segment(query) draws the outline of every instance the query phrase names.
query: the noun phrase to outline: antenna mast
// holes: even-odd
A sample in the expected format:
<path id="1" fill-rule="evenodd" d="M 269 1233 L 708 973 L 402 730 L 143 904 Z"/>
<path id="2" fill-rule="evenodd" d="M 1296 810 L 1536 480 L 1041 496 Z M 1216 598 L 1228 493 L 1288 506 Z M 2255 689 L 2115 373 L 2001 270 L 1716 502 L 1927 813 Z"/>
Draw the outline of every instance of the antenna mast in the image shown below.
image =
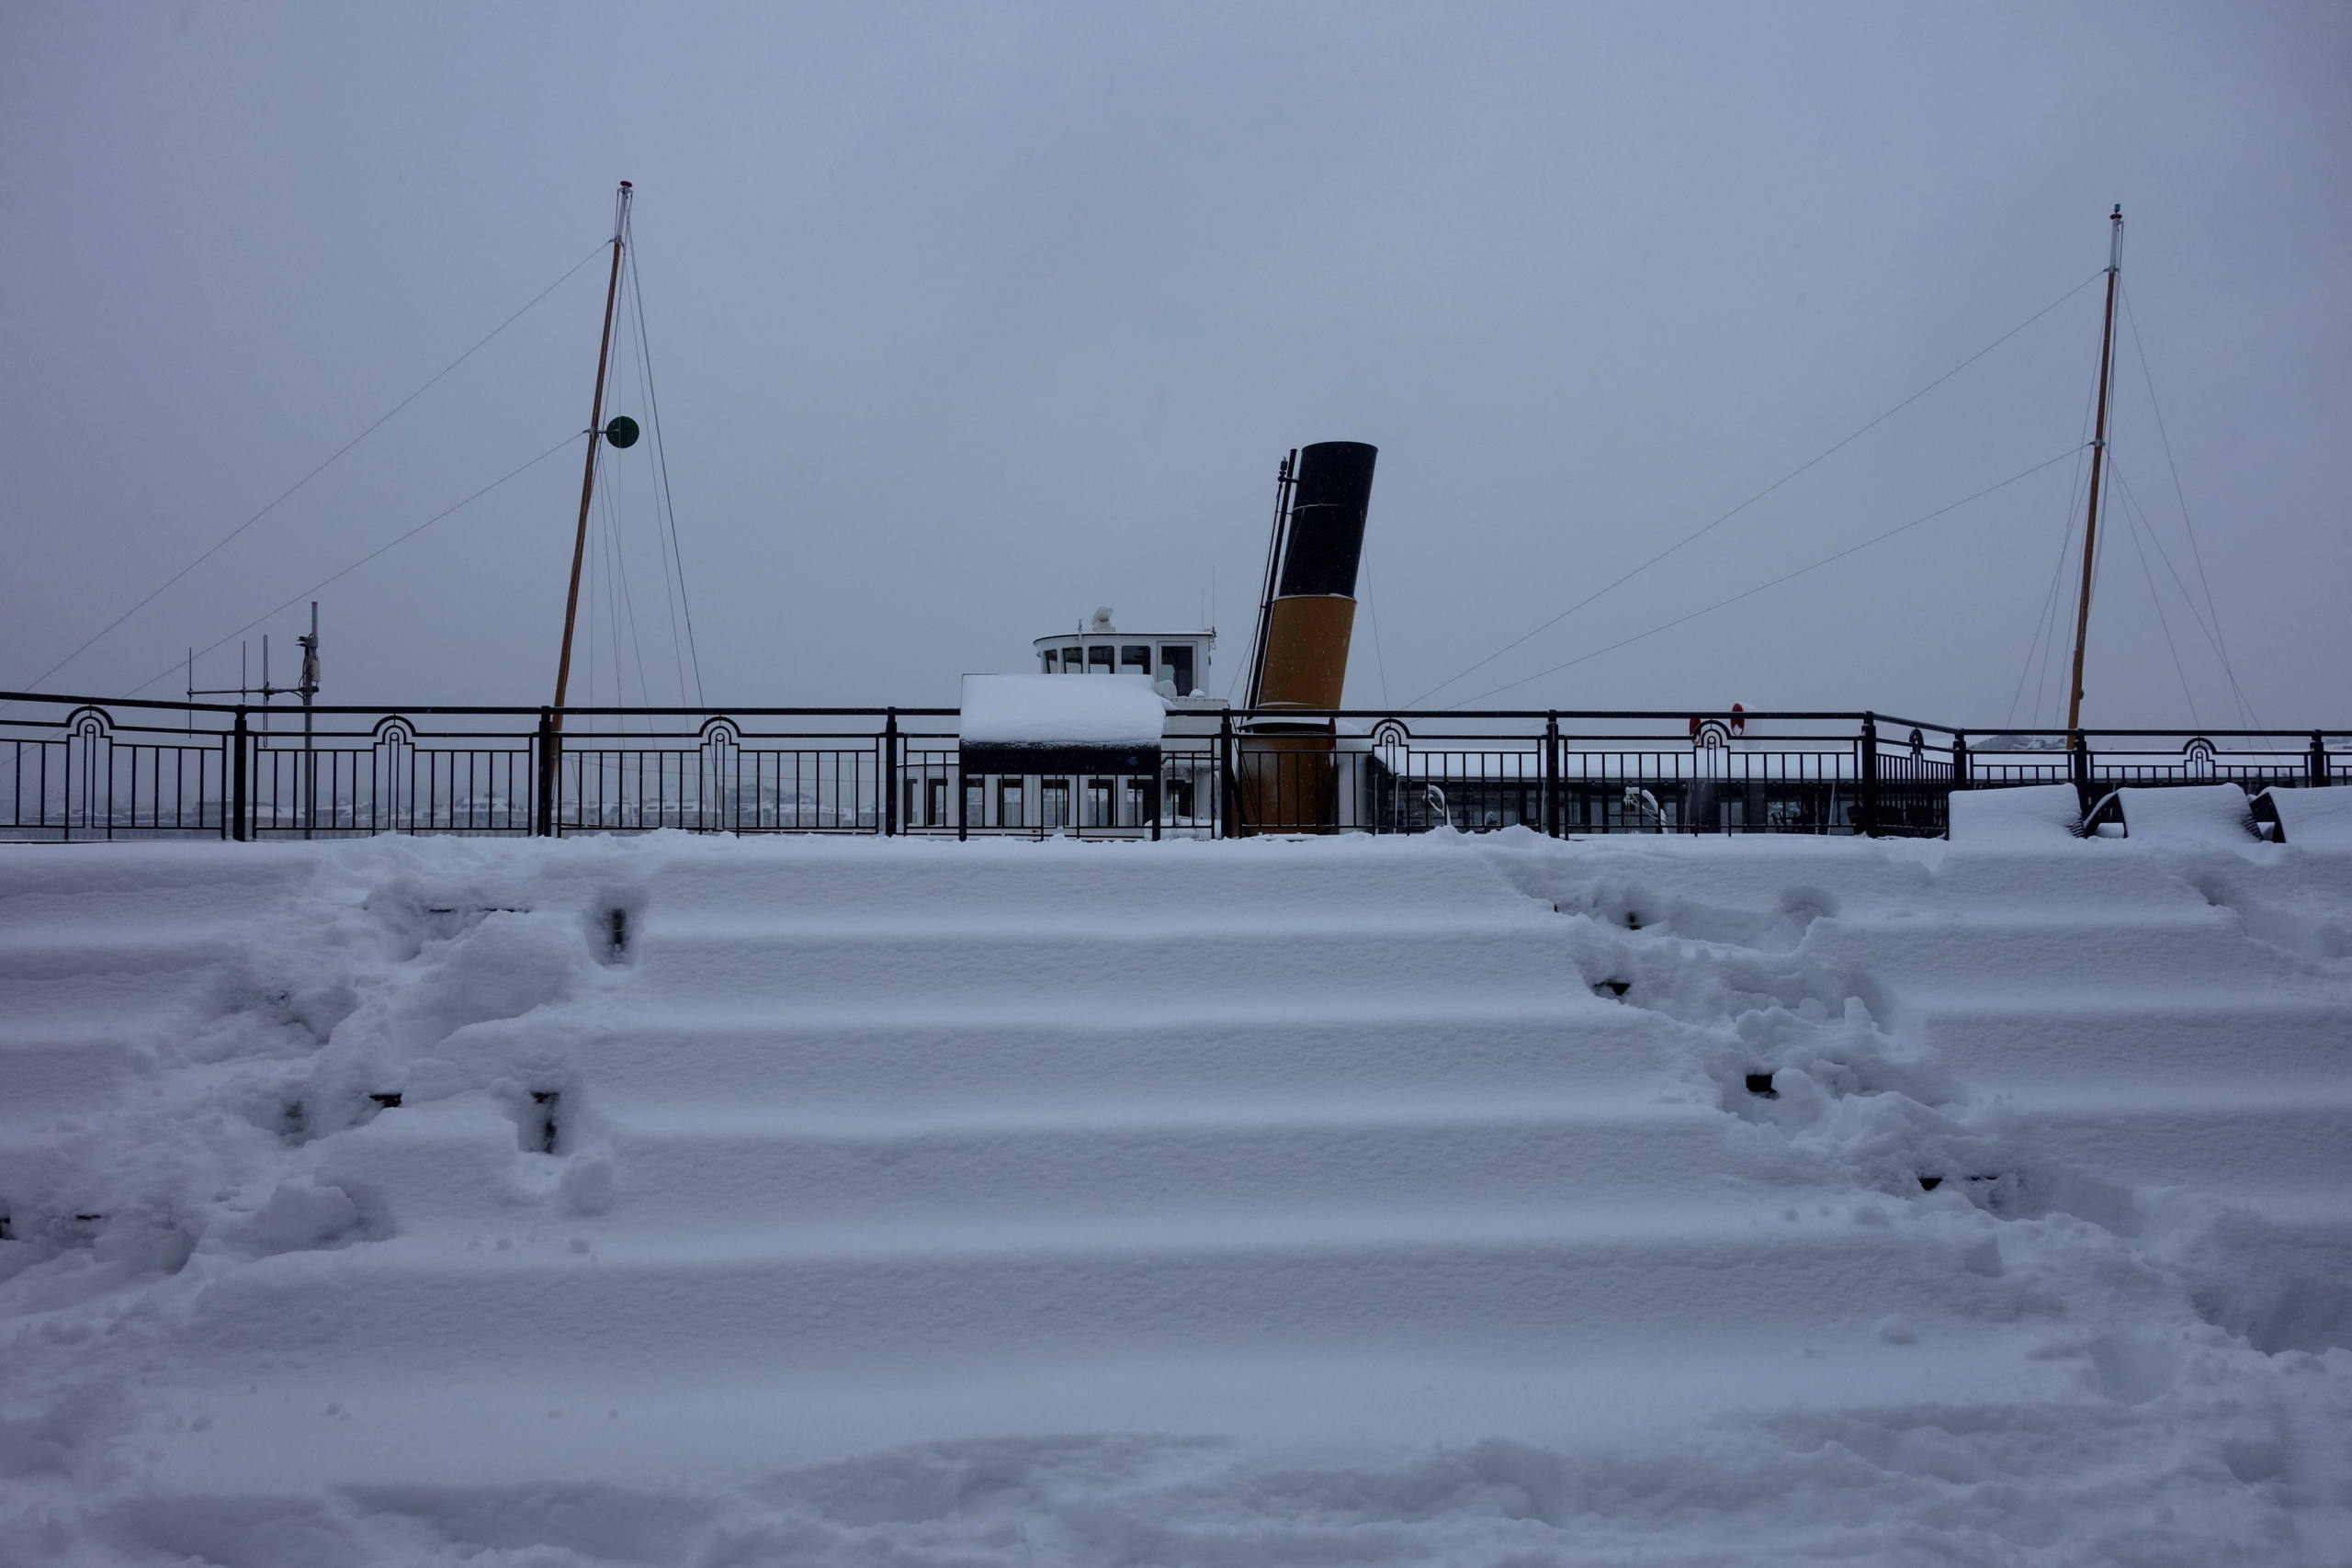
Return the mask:
<path id="1" fill-rule="evenodd" d="M 560 730 L 566 697 L 586 535 L 592 501 L 598 443 L 602 435 L 602 399 L 605 384 L 617 284 L 632 194 L 631 181 L 622 180 L 617 189 L 612 261 L 592 407 L 582 495 L 571 571 L 558 679 L 555 691 L 553 724 Z"/>
<path id="2" fill-rule="evenodd" d="M 2096 533 L 2102 486 L 2103 461 L 2106 446 L 2114 323 L 2123 224 L 2120 203 L 2111 213 L 2110 259 L 2108 272 L 2091 474 L 2067 720 L 2069 750 L 2075 748 L 2083 689 L 2085 649 L 2095 560 Z"/>
<path id="3" fill-rule="evenodd" d="M 1283 553 L 1284 530 L 1299 452 L 1295 447 L 1278 467 L 1277 495 L 1259 616 L 1256 623 L 1248 687 L 1245 694 L 1245 706 L 1254 709 L 1260 704 L 1265 661 L 1265 646 Z"/>

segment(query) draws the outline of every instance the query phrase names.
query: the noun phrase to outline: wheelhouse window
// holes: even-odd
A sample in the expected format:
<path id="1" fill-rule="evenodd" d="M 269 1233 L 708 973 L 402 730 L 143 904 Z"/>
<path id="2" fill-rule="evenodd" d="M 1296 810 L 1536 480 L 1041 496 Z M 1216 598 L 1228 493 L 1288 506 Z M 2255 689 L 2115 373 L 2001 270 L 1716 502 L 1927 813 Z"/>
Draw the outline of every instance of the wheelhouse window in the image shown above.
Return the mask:
<path id="1" fill-rule="evenodd" d="M 1120 672 L 1125 673 L 1133 672 L 1149 677 L 1151 673 L 1151 649 L 1149 645 L 1124 645 L 1120 650 Z"/>
<path id="2" fill-rule="evenodd" d="M 1080 647 L 1069 647 L 1062 650 L 1063 672 L 1083 672 L 1084 649 Z"/>
<path id="3" fill-rule="evenodd" d="M 1165 644 L 1159 646 L 1159 661 L 1157 679 L 1170 682 L 1179 697 L 1189 695 L 1194 688 L 1193 648 L 1189 644 Z"/>
<path id="4" fill-rule="evenodd" d="M 1088 649 L 1088 668 L 1091 672 L 1112 673 L 1114 668 L 1114 649 L 1113 645 L 1092 645 Z"/>
<path id="5" fill-rule="evenodd" d="M 1058 652 L 1053 649 L 1041 651 L 1041 657 L 1043 672 L 1052 673 L 1057 671 L 1058 664 Z"/>

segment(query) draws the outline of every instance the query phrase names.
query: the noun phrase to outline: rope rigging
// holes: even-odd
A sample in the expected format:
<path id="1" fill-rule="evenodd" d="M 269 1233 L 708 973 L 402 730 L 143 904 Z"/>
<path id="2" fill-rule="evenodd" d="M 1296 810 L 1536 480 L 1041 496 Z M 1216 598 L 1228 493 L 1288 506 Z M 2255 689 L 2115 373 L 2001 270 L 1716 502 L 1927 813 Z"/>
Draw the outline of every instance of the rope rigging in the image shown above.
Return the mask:
<path id="1" fill-rule="evenodd" d="M 681 548 L 678 537 L 663 429 L 646 327 L 636 247 L 632 242 L 626 252 L 639 358 L 653 435 L 653 460 L 662 495 L 662 514 L 667 525 L 668 555 L 666 566 L 673 567 L 679 610 L 694 684 L 694 705 L 704 705 L 705 699 Z"/>
<path id="2" fill-rule="evenodd" d="M 47 681 L 291 498 L 504 332 L 594 259 L 603 248 L 601 242 L 554 280 L 451 361 L 255 513 L 244 520 L 26 686 L 29 690 Z M 221 645 L 215 642 L 206 652 Z"/>
<path id="3" fill-rule="evenodd" d="M 633 206 L 623 204 L 616 233 L 618 258 L 615 277 L 619 332 L 611 338 L 611 392 L 633 382 L 651 440 L 643 495 L 651 510 L 651 547 L 657 558 L 675 696 L 681 706 L 701 706 L 703 690 L 671 486 L 633 231 Z M 582 627 L 593 681 L 601 640 L 615 706 L 632 704 L 628 680 L 634 671 L 637 706 L 655 704 L 646 655 L 644 622 L 637 610 L 629 554 L 648 547 L 635 506 L 635 492 L 626 492 L 621 478 L 628 469 L 628 455 L 610 442 L 596 443 L 587 557 L 587 618 Z"/>
<path id="4" fill-rule="evenodd" d="M 2036 648 L 2043 649 L 2041 677 L 2036 681 L 2036 703 L 2030 716 L 2038 716 L 2048 668 L 2048 651 L 2043 639 L 2054 639 L 2057 607 L 2083 480 L 2083 460 L 2087 456 L 2093 394 L 2086 389 L 2075 472 L 2068 491 L 2059 551 L 2043 603 L 2004 723 L 2013 724 L 2027 675 L 2034 673 Z"/>
<path id="5" fill-rule="evenodd" d="M 1417 696 L 1408 705 L 1417 707 L 1445 687 L 1485 667 L 1690 545 L 1798 478 L 1928 395 L 2062 306 L 2104 275 L 2104 270 L 2093 273 L 1984 347 L 1829 446 L 1705 525 L 1544 622 Z"/>
<path id="6" fill-rule="evenodd" d="M 2204 594 L 2215 649 L 2234 690 L 2238 683 L 2227 652 L 2197 535 L 2189 513 L 2153 378 L 2138 330 L 2128 287 L 2119 290 L 2148 394 L 2187 536 Z"/>
<path id="7" fill-rule="evenodd" d="M 2118 293 L 2150 401 L 2202 592 L 2202 606 L 2164 543 L 2154 519 L 2130 483 L 2119 457 L 2116 430 L 2108 428 L 2103 451 L 2106 476 L 2101 487 L 2112 513 L 2118 502 L 2147 587 L 2159 632 L 2176 673 L 2190 724 L 2200 729 L 2204 726 L 2150 555 L 2164 565 L 2184 607 L 2219 664 L 2240 724 L 2251 731 L 2260 725 L 2226 650 L 2195 529 L 2189 519 L 2175 458 L 2164 426 L 2153 378 L 2128 293 L 2119 280 Z M 2067 581 L 2067 552 L 2086 495 L 2077 489 L 2070 498 L 2067 524 L 2062 531 L 2059 556 L 2005 721 L 2014 723 L 2026 676 L 2034 673 L 2038 653 L 2041 666 L 2028 722 L 2042 722 L 2041 702 L 2056 645 L 2055 615 L 2060 587 Z M 2089 566 L 2093 591 L 2103 580 L 2107 536 L 2101 536 Z M 2120 406 L 2109 410 L 2111 421 L 2121 412 Z"/>
<path id="8" fill-rule="evenodd" d="M 2045 470 L 2076 454 L 2078 447 L 2072 447 L 1968 496 L 1760 584 L 1563 662 L 1447 705 L 1451 708 L 1461 708 L 1677 627 L 1898 536 Z"/>
<path id="9" fill-rule="evenodd" d="M 2204 728 L 2197 711 L 2196 704 L 2172 634 L 2148 559 L 2143 537 L 2148 531 L 2136 508 L 2130 508 L 2124 513 L 2132 527 L 2132 537 L 2156 614 L 2160 630 L 2180 684 L 2193 728 L 2200 729 Z"/>
<path id="10" fill-rule="evenodd" d="M 203 657 L 332 584 L 557 455 L 577 438 L 568 434 L 548 448 L 340 570 L 321 580 L 195 652 L 194 657 Z M 183 668 L 180 660 L 175 660 L 171 665 L 133 687 L 125 694 L 133 696 Z"/>

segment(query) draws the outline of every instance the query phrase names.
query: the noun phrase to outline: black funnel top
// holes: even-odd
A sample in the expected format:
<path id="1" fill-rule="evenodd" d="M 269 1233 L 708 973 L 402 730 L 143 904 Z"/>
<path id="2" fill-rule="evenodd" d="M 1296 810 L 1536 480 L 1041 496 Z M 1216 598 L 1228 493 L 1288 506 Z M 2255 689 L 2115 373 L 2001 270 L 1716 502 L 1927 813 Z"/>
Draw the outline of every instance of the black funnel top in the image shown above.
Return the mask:
<path id="1" fill-rule="evenodd" d="M 1301 449 L 1293 499 L 1289 533 L 1276 597 L 1305 595 L 1353 596 L 1377 449 L 1371 445 L 1351 442 L 1324 442 Z"/>

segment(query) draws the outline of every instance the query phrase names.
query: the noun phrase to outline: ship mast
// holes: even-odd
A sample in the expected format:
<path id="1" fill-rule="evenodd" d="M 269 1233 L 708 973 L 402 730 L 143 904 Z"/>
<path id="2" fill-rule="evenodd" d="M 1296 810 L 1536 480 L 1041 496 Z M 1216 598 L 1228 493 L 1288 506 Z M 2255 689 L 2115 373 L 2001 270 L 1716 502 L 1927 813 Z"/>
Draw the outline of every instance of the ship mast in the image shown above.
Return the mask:
<path id="1" fill-rule="evenodd" d="M 594 387 L 574 552 L 571 563 L 558 678 L 555 689 L 553 724 L 560 730 L 566 698 L 586 536 L 593 494 L 598 443 L 605 434 L 602 425 L 602 398 L 605 390 L 618 279 L 632 192 L 631 181 L 622 180 L 617 189 L 613 252 Z"/>
<path id="2" fill-rule="evenodd" d="M 2110 261 L 2108 269 L 2096 420 L 2075 637 L 2066 727 L 2070 750 L 2079 744 L 2076 735 L 2082 700 L 2086 639 L 2090 602 L 2107 433 L 2114 325 L 2123 222 L 2119 203 L 2111 213 Z"/>

